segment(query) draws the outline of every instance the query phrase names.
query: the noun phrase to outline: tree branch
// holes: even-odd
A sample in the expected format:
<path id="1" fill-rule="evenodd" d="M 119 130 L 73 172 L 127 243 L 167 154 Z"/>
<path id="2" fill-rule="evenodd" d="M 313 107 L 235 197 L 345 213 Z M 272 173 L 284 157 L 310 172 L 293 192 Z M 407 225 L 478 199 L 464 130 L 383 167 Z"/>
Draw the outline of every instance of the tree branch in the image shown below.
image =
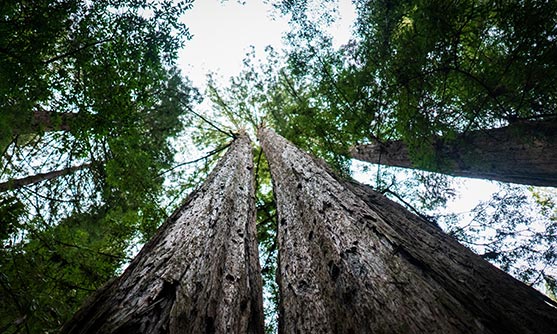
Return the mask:
<path id="1" fill-rule="evenodd" d="M 223 146 L 218 148 L 211 151 L 206 155 L 197 159 L 181 163 L 166 170 L 156 175 L 160 176 L 180 167 L 186 165 L 195 163 L 208 158 L 211 156 L 216 154 L 220 152 L 229 147 L 232 143 L 233 142 L 229 142 L 229 143 Z"/>

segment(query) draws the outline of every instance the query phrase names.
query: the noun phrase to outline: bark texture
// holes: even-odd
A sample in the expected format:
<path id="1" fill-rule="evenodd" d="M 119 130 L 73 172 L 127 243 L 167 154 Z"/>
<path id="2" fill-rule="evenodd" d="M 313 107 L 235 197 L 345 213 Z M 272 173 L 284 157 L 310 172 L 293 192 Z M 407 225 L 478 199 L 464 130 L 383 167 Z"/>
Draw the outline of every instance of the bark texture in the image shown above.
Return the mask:
<path id="1" fill-rule="evenodd" d="M 540 293 L 499 270 L 464 247 L 438 229 L 366 186 L 339 178 L 321 162 L 304 153 L 270 130 L 264 128 L 259 130 L 259 139 L 270 165 L 278 212 L 279 284 L 281 295 L 279 333 L 553 333 L 557 327 L 557 305 Z"/>
<path id="2" fill-rule="evenodd" d="M 0 192 L 17 189 L 22 187 L 28 185 L 56 178 L 60 176 L 67 175 L 79 170 L 85 169 L 91 167 L 92 163 L 88 163 L 80 165 L 70 167 L 60 170 L 52 171 L 45 173 L 41 173 L 22 178 L 16 179 L 12 179 L 5 182 L 0 183 Z"/>
<path id="3" fill-rule="evenodd" d="M 533 122 L 518 122 L 506 127 L 472 132 L 453 141 L 445 141 L 441 138 L 430 148 L 435 152 L 436 161 L 426 164 L 415 164 L 411 159 L 406 145 L 400 141 L 362 145 L 351 148 L 351 156 L 359 160 L 393 166 L 422 169 L 457 176 L 486 179 L 539 186 L 548 186 L 557 187 L 557 120 L 548 120 Z"/>
<path id="4" fill-rule="evenodd" d="M 253 166 L 251 144 L 247 136 L 242 135 L 235 141 L 201 188 L 188 197 L 184 205 L 175 212 L 161 227 L 155 236 L 141 251 L 121 277 L 108 284 L 87 302 L 68 324 L 64 326 L 62 333 L 263 333 L 262 286 L 256 239 Z"/>

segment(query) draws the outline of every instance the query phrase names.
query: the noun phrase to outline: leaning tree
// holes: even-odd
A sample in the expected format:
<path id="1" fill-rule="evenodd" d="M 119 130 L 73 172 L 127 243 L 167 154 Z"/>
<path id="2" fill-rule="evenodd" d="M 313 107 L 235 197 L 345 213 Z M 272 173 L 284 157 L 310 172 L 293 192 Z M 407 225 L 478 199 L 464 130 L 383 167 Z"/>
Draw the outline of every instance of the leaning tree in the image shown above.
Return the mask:
<path id="1" fill-rule="evenodd" d="M 432 158 L 426 161 L 413 156 L 404 142 L 400 140 L 357 145 L 352 148 L 350 153 L 353 158 L 373 163 L 400 167 L 420 169 L 457 176 L 486 179 L 537 186 L 548 186 L 557 187 L 557 118 L 540 121 L 523 121 L 499 128 L 472 131 L 468 133 L 459 134 L 454 138 L 435 138 L 431 144 Z"/>

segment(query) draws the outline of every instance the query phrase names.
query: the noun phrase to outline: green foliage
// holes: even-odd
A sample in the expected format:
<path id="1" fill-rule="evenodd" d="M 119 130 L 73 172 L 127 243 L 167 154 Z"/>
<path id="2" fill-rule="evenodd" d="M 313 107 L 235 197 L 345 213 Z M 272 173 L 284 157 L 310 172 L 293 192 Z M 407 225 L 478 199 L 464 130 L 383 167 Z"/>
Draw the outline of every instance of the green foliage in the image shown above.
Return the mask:
<path id="1" fill-rule="evenodd" d="M 27 332 L 32 333 L 57 331 L 64 320 L 69 318 L 86 297 L 113 276 L 115 271 L 122 263 L 130 235 L 133 231 L 124 226 L 107 222 L 109 218 L 106 208 L 99 208 L 85 214 L 76 214 L 66 219 L 53 228 L 49 228 L 41 221 L 37 221 L 27 229 L 26 242 L 14 244 L 1 250 L 0 269 L 0 307 L 3 311 L 0 315 L 0 327 L 5 333 Z"/>
<path id="2" fill-rule="evenodd" d="M 413 159 L 423 164 L 432 163 L 436 158 L 432 146 L 441 135 L 446 141 L 473 130 L 497 127 L 521 119 L 545 118 L 555 116 L 557 87 L 552 79 L 557 73 L 557 48 L 554 42 L 557 35 L 557 4 L 549 1 L 452 1 L 362 1 L 355 2 L 358 16 L 353 40 L 338 50 L 331 48 L 325 25 L 303 23 L 307 17 L 321 17 L 322 9 L 305 1 L 295 5 L 288 1 L 283 1 L 280 8 L 292 15 L 293 29 L 310 27 L 290 40 L 294 48 L 289 57 L 291 82 L 309 82 L 308 95 L 324 101 L 317 112 L 309 107 L 298 110 L 308 119 L 317 113 L 329 113 L 330 117 L 321 117 L 306 125 L 315 128 L 336 127 L 337 131 L 327 131 L 328 137 L 349 132 L 355 136 L 346 145 L 378 139 L 383 140 L 401 139 L 408 143 Z M 293 11 L 306 11 L 303 15 Z M 325 141 L 322 136 L 314 140 Z"/>
<path id="3" fill-rule="evenodd" d="M 4 2 L 0 9 L 2 16 L 0 27 L 0 76 L 3 80 L 0 86 L 0 107 L 3 111 L 0 121 L 6 131 L 2 133 L 1 144 L 5 145 L 14 134 L 35 130 L 30 127 L 34 112 L 39 106 L 55 113 L 78 113 L 82 116 L 93 115 L 96 121 L 109 122 L 125 116 L 135 96 L 140 97 L 144 90 L 158 89 L 158 83 L 164 80 L 165 66 L 172 62 L 183 37 L 188 37 L 188 31 L 177 19 L 191 4 L 187 0 L 174 5 L 172 1 L 103 1 L 89 2 L 61 1 L 36 1 L 30 2 L 12 1 Z"/>
<path id="4" fill-rule="evenodd" d="M 186 27 L 178 21 L 181 14 L 191 6 L 191 1 L 161 1 L 33 2 L 6 3 L 0 7 L 3 16 L 0 65 L 9 84 L 0 88 L 1 122 L 8 131 L 3 131 L 0 140 L 4 149 L 2 178 L 7 179 L 63 168 L 86 161 L 93 161 L 88 179 L 94 189 L 87 193 L 110 205 L 119 203 L 122 212 L 131 211 L 145 217 L 144 236 L 149 237 L 162 218 L 156 205 L 163 180 L 158 173 L 171 165 L 174 154 L 168 139 L 178 134 L 189 120 L 184 116 L 190 104 L 199 99 L 197 93 L 172 65 L 183 39 L 189 37 Z M 76 193 L 73 185 L 65 183 L 68 188 L 57 191 Z M 22 143 L 21 138 L 33 133 L 33 140 Z M 53 181 L 51 185 L 65 182 Z"/>
<path id="5" fill-rule="evenodd" d="M 0 79 L 0 147 L 2 151 L 0 177 L 2 181 L 88 164 L 88 168 L 49 180 L 11 190 L 0 195 L 2 292 L 1 300 L 0 331 L 15 332 L 22 330 L 30 332 L 52 332 L 73 313 L 87 295 L 113 276 L 126 259 L 126 252 L 132 240 L 136 243 L 150 238 L 169 211 L 162 198 L 164 177 L 174 173 L 172 168 L 175 153 L 170 140 L 192 123 L 191 105 L 199 101 L 199 94 L 174 66 L 178 50 L 190 33 L 179 18 L 191 6 L 192 1 L 157 0 L 46 1 L 5 1 L 0 4 Z"/>
<path id="6" fill-rule="evenodd" d="M 551 243 L 552 241 L 552 247 L 546 252 L 545 257 L 547 259 L 553 259 L 554 263 L 557 262 L 557 250 L 554 245 L 555 245 L 557 237 L 557 191 L 550 189 L 532 189 L 532 194 L 533 198 L 544 217 L 547 217 L 545 221 L 545 228 L 546 234 L 552 236 Z M 545 283 L 546 294 L 555 301 L 557 301 L 557 270 L 554 268 L 546 268 L 548 269 L 541 272 Z"/>
<path id="7" fill-rule="evenodd" d="M 261 266 L 261 273 L 263 277 L 265 324 L 265 329 L 266 333 L 276 333 L 278 324 L 277 323 L 279 299 L 279 294 L 277 280 L 278 251 L 277 242 L 277 218 L 276 205 L 272 189 L 271 176 L 268 163 L 262 150 L 259 146 L 254 152 L 256 167 L 256 196 L 257 218 L 257 237 L 259 244 L 259 250 Z"/>
<path id="8" fill-rule="evenodd" d="M 336 130 L 335 122 L 330 113 L 322 112 L 322 103 L 319 99 L 319 95 L 314 93 L 315 98 L 304 90 L 308 86 L 296 82 L 294 77 L 289 77 L 285 69 L 277 70 L 284 66 L 280 54 L 270 47 L 265 49 L 267 57 L 265 63 L 257 62 L 254 48 L 247 53 L 244 62 L 244 66 L 239 74 L 231 79 L 228 85 L 218 88 L 213 78 L 209 78 L 208 94 L 211 100 L 215 118 L 222 122 L 217 127 L 222 128 L 221 135 L 238 130 L 231 130 L 247 126 L 247 131 L 255 138 L 255 128 L 261 123 L 272 127 L 300 147 L 325 159 L 339 170 L 346 173 L 348 169 L 347 158 L 342 154 L 347 152 L 346 139 L 339 134 L 330 137 L 328 133 Z M 353 136 L 350 132 L 342 132 L 347 136 Z M 314 124 L 321 124 L 316 128 Z"/>
<path id="9" fill-rule="evenodd" d="M 470 214 L 463 217 L 452 216 L 446 217 L 439 217 L 441 223 L 447 227 L 449 233 L 487 259 L 521 280 L 542 289 L 545 282 L 551 290 L 551 278 L 556 275 L 557 261 L 557 253 L 555 247 L 557 240 L 557 227 L 556 212 L 554 208 L 556 198 L 554 193 L 530 192 L 522 186 L 505 186 L 488 201 L 480 203 Z"/>
<path id="10" fill-rule="evenodd" d="M 555 83 L 539 74 L 557 71 L 555 60 L 548 58 L 557 51 L 552 40 L 557 33 L 555 26 L 556 5 L 551 2 L 537 2 L 491 1 L 479 3 L 474 1 L 444 2 L 436 1 L 413 2 L 399 1 L 369 6 L 359 19 L 359 32 L 373 34 L 375 28 L 380 36 L 361 48 L 359 55 L 363 69 L 376 67 L 393 104 L 393 113 L 397 121 L 395 128 L 401 137 L 413 147 L 414 151 L 427 150 L 428 138 L 435 136 L 450 136 L 472 130 L 493 127 L 518 119 L 545 116 L 554 112 L 555 107 L 551 102 L 557 92 Z M 380 48 L 384 51 L 377 59 Z"/>
<path id="11" fill-rule="evenodd" d="M 24 205 L 15 197 L 7 197 L 5 198 L 0 198 L 0 243 L 1 241 L 0 249 L 4 248 L 4 244 L 10 237 L 14 235 L 16 231 L 20 229 L 20 224 L 19 220 L 20 216 L 24 214 Z"/>

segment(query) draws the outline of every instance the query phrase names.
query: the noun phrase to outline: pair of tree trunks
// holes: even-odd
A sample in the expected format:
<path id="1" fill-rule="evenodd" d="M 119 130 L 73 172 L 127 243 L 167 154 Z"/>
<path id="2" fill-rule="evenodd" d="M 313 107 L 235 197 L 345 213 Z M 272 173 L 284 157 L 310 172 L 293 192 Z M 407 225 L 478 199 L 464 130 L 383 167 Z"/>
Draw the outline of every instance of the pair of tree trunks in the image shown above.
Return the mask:
<path id="1" fill-rule="evenodd" d="M 431 148 L 436 160 L 426 164 L 413 162 L 407 146 L 403 141 L 392 141 L 355 146 L 351 150 L 352 157 L 367 162 L 400 167 L 422 169 L 457 176 L 487 179 L 528 185 L 557 187 L 557 118 L 540 121 L 520 121 L 505 127 L 470 132 L 462 135 L 454 140 L 447 140 L 438 137 Z"/>
<path id="2" fill-rule="evenodd" d="M 279 283 L 280 290 L 279 333 L 550 333 L 557 328 L 557 305 L 540 293 L 497 269 L 431 225 L 367 187 L 338 177 L 323 163 L 298 149 L 270 129 L 260 128 L 258 137 L 270 165 L 278 213 Z M 144 248 L 121 277 L 108 285 L 93 297 L 65 328 L 64 333 L 262 333 L 261 286 L 255 236 L 255 218 L 251 148 L 248 138 L 240 135 L 205 183 L 161 228 L 157 235 Z"/>

